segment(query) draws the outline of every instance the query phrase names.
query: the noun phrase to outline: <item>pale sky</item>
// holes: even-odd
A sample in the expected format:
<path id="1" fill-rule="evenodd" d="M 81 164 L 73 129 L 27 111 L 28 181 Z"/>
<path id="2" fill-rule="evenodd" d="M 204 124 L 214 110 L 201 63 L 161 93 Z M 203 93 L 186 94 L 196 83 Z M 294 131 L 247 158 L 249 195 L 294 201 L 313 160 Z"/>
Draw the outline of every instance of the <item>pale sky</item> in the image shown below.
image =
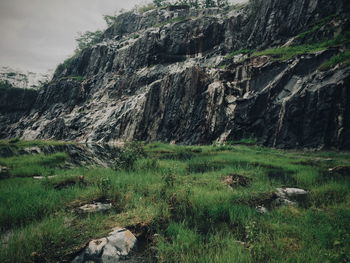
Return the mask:
<path id="1" fill-rule="evenodd" d="M 76 46 L 75 39 L 79 32 L 92 31 L 99 29 L 104 29 L 106 26 L 102 16 L 105 14 L 112 14 L 121 9 L 129 9 L 137 5 L 145 4 L 148 0 L 41 0 L 0 0 L 0 66 L 8 66 L 27 71 L 40 72 L 45 72 L 50 69 L 54 69 L 59 63 L 73 54 Z"/>

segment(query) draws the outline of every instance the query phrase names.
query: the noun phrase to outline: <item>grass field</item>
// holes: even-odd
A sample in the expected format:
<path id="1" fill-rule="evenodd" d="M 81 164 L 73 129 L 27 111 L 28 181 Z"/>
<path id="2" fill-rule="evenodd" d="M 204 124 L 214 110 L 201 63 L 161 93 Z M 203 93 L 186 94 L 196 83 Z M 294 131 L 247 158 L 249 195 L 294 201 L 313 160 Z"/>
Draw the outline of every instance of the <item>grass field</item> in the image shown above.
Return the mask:
<path id="1" fill-rule="evenodd" d="M 78 167 L 65 170 L 62 165 L 68 157 L 64 152 L 51 155 L 28 155 L 0 158 L 0 166 L 10 167 L 9 176 L 0 180 L 0 262 L 33 262 L 33 252 L 50 262 L 61 262 L 72 259 L 72 255 L 90 240 L 104 236 L 115 226 L 127 227 L 135 232 L 142 232 L 141 237 L 146 244 L 144 251 L 145 262 L 218 262 L 350 262 L 350 176 L 327 172 L 329 168 L 349 164 L 350 154 L 338 152 L 309 152 L 285 151 L 244 144 L 233 144 L 217 146 L 179 146 L 160 143 L 151 143 L 136 151 L 124 151 L 125 155 L 116 160 L 116 166 L 111 168 L 93 167 Z M 270 198 L 277 187 L 301 187 L 309 192 L 307 200 L 300 206 L 281 206 L 263 214 L 257 212 L 255 206 Z M 95 200 L 108 200 L 112 202 L 114 209 L 106 213 L 83 215 L 74 212 L 76 207 Z M 224 177 L 235 173 L 248 179 L 248 185 L 229 187 L 223 183 Z M 33 180 L 32 175 L 57 175 L 41 180 Z M 13 147 L 22 147 L 30 142 L 15 141 Z M 84 176 L 84 184 L 79 183 L 79 176 Z M 0 147 L 7 143 L 2 141 Z"/>

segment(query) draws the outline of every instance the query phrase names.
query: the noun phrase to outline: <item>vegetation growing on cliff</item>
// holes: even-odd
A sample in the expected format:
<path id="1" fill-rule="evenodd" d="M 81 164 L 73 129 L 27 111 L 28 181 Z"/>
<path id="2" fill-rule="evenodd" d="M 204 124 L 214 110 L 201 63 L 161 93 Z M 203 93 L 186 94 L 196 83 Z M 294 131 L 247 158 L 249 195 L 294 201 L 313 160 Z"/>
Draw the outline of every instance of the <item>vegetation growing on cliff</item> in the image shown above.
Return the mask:
<path id="1" fill-rule="evenodd" d="M 0 81 L 0 90 L 4 90 L 13 88 L 13 86 L 7 81 Z"/>
<path id="2" fill-rule="evenodd" d="M 194 8 L 202 8 L 221 7 L 225 7 L 229 5 L 229 4 L 228 0 L 178 0 L 174 1 L 160 0 L 153 0 L 153 4 L 157 7 L 159 7 L 171 5 L 185 5 Z"/>
<path id="3" fill-rule="evenodd" d="M 252 54 L 254 56 L 269 55 L 273 56 L 277 60 L 286 60 L 294 57 L 298 55 L 316 52 L 324 50 L 331 47 L 347 46 L 350 42 L 350 32 L 345 32 L 332 39 L 316 43 L 299 45 L 295 46 L 290 46 L 273 48 L 260 51 L 257 51 Z"/>
<path id="4" fill-rule="evenodd" d="M 71 260 L 75 252 L 91 239 L 103 236 L 114 226 L 124 226 L 135 230 L 142 228 L 145 247 L 142 253 L 143 260 L 147 262 L 232 262 L 232 258 L 240 262 L 346 262 L 350 261 L 350 229 L 347 223 L 350 219 L 350 182 L 347 176 L 329 172 L 328 168 L 347 164 L 350 157 L 348 153 L 280 151 L 257 146 L 247 146 L 234 144 L 213 146 L 179 146 L 152 142 L 144 147 L 145 153 L 140 155 L 131 167 L 121 167 L 116 170 L 99 167 L 62 168 L 59 163 L 49 161 L 56 177 L 37 181 L 17 173 L 14 178 L 2 179 L 0 186 L 0 225 L 2 234 L 0 238 L 0 262 L 26 262 L 36 255 L 49 262 Z M 283 206 L 270 209 L 268 213 L 262 214 L 255 209 L 257 205 L 270 202 L 276 187 L 301 187 L 309 192 L 307 199 L 298 206 Z M 76 206 L 101 199 L 112 201 L 114 207 L 113 211 L 85 216 L 75 213 Z M 56 160 L 54 156 L 35 155 L 1 158 L 1 165 L 9 165 L 12 170 L 31 159 L 44 168 L 46 164 L 34 161 L 44 159 Z M 227 176 L 239 176 L 241 181 L 227 183 Z M 79 176 L 84 176 L 84 184 L 66 182 L 78 182 Z"/>

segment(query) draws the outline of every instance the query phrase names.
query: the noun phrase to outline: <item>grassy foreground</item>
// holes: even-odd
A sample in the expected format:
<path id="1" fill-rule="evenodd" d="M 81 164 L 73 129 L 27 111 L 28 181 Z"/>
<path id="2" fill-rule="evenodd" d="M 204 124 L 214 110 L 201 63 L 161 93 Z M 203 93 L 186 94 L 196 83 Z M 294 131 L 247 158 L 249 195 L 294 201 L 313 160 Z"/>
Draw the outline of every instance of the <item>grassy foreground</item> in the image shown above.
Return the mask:
<path id="1" fill-rule="evenodd" d="M 33 262 L 37 257 L 48 262 L 69 262 L 77 251 L 93 238 L 99 238 L 108 233 L 112 227 L 119 226 L 130 227 L 146 244 L 143 253 L 144 262 L 218 262 L 350 262 L 350 175 L 330 174 L 327 169 L 337 166 L 349 164 L 350 153 L 284 151 L 255 146 L 241 145 L 209 146 L 180 146 L 157 143 L 151 143 L 135 151 L 124 151 L 124 157 L 117 159 L 115 168 L 81 167 L 63 170 L 62 165 L 67 157 L 66 153 L 57 153 L 49 156 L 41 155 L 0 158 L 0 166 L 10 167 L 10 177 L 0 179 L 0 262 Z M 268 200 L 278 186 L 299 187 L 309 191 L 308 199 L 299 207 L 285 206 L 274 209 L 265 214 L 258 213 L 254 207 L 263 200 Z M 96 200 L 112 201 L 114 209 L 107 213 L 84 215 L 75 212 L 77 207 Z M 224 182 L 225 176 L 236 174 L 247 178 L 248 184 L 229 187 Z M 57 175 L 53 178 L 35 180 L 31 177 L 39 172 L 44 175 Z M 18 147 L 27 143 L 15 142 Z M 79 176 L 85 176 L 82 184 Z"/>

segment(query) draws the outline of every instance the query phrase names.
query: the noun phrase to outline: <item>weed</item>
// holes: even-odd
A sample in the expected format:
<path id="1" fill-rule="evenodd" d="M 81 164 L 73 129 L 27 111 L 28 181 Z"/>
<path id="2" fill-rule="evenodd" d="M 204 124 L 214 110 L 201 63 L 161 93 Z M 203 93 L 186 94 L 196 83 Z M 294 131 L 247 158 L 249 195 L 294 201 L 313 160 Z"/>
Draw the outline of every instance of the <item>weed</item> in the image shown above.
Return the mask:
<path id="1" fill-rule="evenodd" d="M 143 157 L 145 156 L 145 152 L 142 144 L 137 142 L 132 142 L 127 144 L 121 149 L 121 150 L 114 161 L 114 169 L 119 170 L 125 169 L 126 170 L 132 170 L 138 158 Z"/>
<path id="2" fill-rule="evenodd" d="M 100 178 L 99 182 L 98 183 L 98 190 L 99 188 L 101 198 L 106 199 L 107 199 L 112 188 L 111 179 L 107 177 L 103 177 L 105 178 Z"/>
<path id="3" fill-rule="evenodd" d="M 330 59 L 322 64 L 321 63 L 320 69 L 322 70 L 326 70 L 331 68 L 339 64 L 343 67 L 345 67 L 350 66 L 350 51 L 348 48 L 347 50 L 330 58 Z"/>
<path id="4" fill-rule="evenodd" d="M 170 188 L 174 187 L 175 182 L 176 180 L 176 176 L 175 169 L 171 168 L 172 169 L 167 169 L 163 171 L 162 177 L 162 181 L 164 182 L 166 188 Z"/>

